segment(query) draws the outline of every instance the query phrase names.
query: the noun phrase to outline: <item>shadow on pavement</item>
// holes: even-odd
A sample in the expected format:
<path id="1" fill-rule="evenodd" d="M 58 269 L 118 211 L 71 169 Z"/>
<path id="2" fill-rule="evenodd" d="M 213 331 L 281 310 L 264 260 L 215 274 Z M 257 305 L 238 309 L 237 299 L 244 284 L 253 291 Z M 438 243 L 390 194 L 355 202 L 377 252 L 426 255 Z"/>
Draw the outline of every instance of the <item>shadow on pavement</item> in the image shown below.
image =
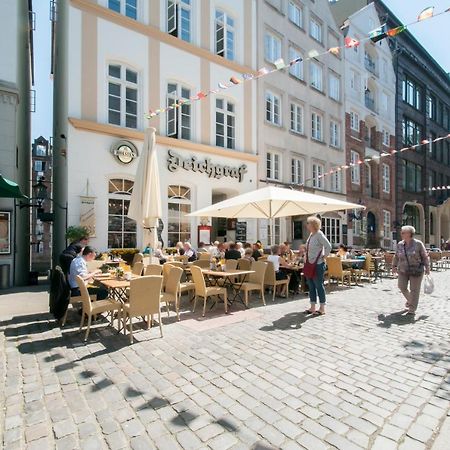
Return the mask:
<path id="1" fill-rule="evenodd" d="M 264 326 L 259 329 L 262 331 L 287 330 L 294 330 L 302 328 L 302 324 L 311 319 L 315 318 L 320 316 L 306 315 L 302 312 L 293 312 L 295 313 L 290 313 L 275 321 L 270 325 Z"/>
<path id="2" fill-rule="evenodd" d="M 392 325 L 396 325 L 400 326 L 404 325 L 413 324 L 419 321 L 425 320 L 430 316 L 422 315 L 418 317 L 411 315 L 406 314 L 406 310 L 401 310 L 388 315 L 382 314 L 378 315 L 378 319 L 379 323 L 376 325 L 382 328 L 391 328 Z"/>

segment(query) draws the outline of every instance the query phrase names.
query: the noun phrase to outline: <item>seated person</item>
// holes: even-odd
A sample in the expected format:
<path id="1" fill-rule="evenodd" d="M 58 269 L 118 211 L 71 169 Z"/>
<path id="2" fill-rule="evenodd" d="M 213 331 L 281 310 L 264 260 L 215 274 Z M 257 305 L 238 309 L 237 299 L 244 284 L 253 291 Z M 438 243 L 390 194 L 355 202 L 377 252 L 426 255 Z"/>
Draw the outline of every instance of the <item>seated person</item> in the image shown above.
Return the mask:
<path id="1" fill-rule="evenodd" d="M 184 255 L 188 257 L 188 261 L 191 262 L 197 260 L 197 252 L 192 247 L 190 243 L 188 242 L 187 241 L 184 245 Z"/>
<path id="2" fill-rule="evenodd" d="M 207 253 L 208 251 L 206 247 L 204 242 L 199 242 L 198 249 L 197 248 L 197 253 Z"/>
<path id="3" fill-rule="evenodd" d="M 209 248 L 208 250 L 210 254 L 211 257 L 217 257 L 219 253 L 219 249 L 218 248 L 220 243 L 219 241 L 215 241 Z"/>
<path id="4" fill-rule="evenodd" d="M 254 262 L 255 260 L 253 256 L 253 249 L 250 247 L 245 249 L 244 258 L 242 258 L 251 261 L 249 262 Z"/>
<path id="5" fill-rule="evenodd" d="M 349 258 L 349 254 L 348 249 L 344 244 L 340 244 L 339 249 L 337 253 L 337 256 L 341 257 L 343 259 L 347 259 Z"/>
<path id="6" fill-rule="evenodd" d="M 292 262 L 295 258 L 294 252 L 292 251 L 290 242 L 287 242 L 287 241 L 283 243 L 283 251 L 281 254 L 288 262 Z"/>
<path id="7" fill-rule="evenodd" d="M 101 270 L 97 270 L 93 272 L 89 272 L 87 266 L 87 262 L 95 259 L 96 254 L 94 249 L 87 245 L 83 250 L 82 254 L 74 258 L 70 266 L 69 277 L 69 284 L 71 291 L 71 296 L 74 297 L 81 295 L 76 279 L 76 276 L 80 276 L 86 284 L 97 274 L 101 273 Z M 90 295 L 96 295 L 98 300 L 106 299 L 108 297 L 108 293 L 106 289 L 99 287 L 88 287 L 88 291 Z"/>
<path id="8" fill-rule="evenodd" d="M 225 251 L 225 259 L 233 260 L 237 260 L 241 258 L 241 253 L 237 248 L 235 243 L 230 241 L 228 250 Z"/>
<path id="9" fill-rule="evenodd" d="M 280 255 L 280 246 L 275 245 L 271 247 L 271 254 L 268 256 L 267 261 L 272 263 L 275 271 L 275 276 L 276 280 L 284 280 L 288 278 L 288 273 L 282 270 L 282 267 L 289 267 L 289 265 Z"/>
<path id="10" fill-rule="evenodd" d="M 68 248 L 63 251 L 59 257 L 60 266 L 64 274 L 68 276 L 70 268 L 71 263 L 81 252 L 83 250 L 83 246 L 79 243 L 72 243 Z"/>
<path id="11" fill-rule="evenodd" d="M 259 244 L 258 242 L 253 245 L 253 251 L 252 255 L 255 261 L 256 261 L 262 256 L 262 252 L 261 251 L 262 247 L 260 243 Z"/>
<path id="12" fill-rule="evenodd" d="M 178 255 L 183 256 L 185 252 L 184 245 L 182 242 L 177 242 L 176 246 L 175 247 Z"/>
<path id="13" fill-rule="evenodd" d="M 236 245 L 236 250 L 238 250 L 241 254 L 241 258 L 243 258 L 245 253 L 244 247 L 242 243 L 241 242 L 237 242 Z"/>

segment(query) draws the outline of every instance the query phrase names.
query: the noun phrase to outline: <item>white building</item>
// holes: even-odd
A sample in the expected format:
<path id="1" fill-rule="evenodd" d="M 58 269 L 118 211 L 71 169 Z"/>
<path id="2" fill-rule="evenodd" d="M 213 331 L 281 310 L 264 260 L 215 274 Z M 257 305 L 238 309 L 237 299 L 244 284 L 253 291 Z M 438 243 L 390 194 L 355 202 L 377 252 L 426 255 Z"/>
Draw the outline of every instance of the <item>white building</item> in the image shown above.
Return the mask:
<path id="1" fill-rule="evenodd" d="M 165 245 L 188 239 L 197 245 L 199 219 L 184 217 L 187 213 L 228 197 L 257 188 L 256 123 L 256 83 L 248 82 L 160 115 L 148 121 L 144 116 L 148 111 L 169 105 L 182 98 L 187 99 L 209 89 L 217 89 L 219 83 L 255 70 L 255 2 L 234 0 L 163 0 L 157 1 L 129 0 L 74 0 L 60 3 L 56 28 L 54 157 L 55 185 L 55 198 L 62 205 L 67 199 L 69 211 L 69 225 L 77 225 L 81 222 L 96 226 L 92 244 L 100 250 L 115 247 L 142 247 L 142 229 L 126 217 L 145 127 L 150 126 L 157 128 L 157 145 L 163 203 L 163 223 L 162 238 Z M 213 219 L 211 238 L 234 238 L 234 223 Z M 61 214 L 55 223 L 56 254 L 63 245 L 64 219 Z M 246 240 L 256 240 L 256 223 L 248 220 Z M 207 162 L 209 175 L 197 167 L 194 161 L 203 162 Z"/>
<path id="2" fill-rule="evenodd" d="M 258 4 L 258 65 L 272 69 L 276 60 L 282 57 L 286 63 L 300 57 L 305 61 L 258 80 L 258 123 L 259 179 L 261 183 L 298 187 L 304 184 L 306 188 L 321 194 L 345 199 L 345 174 L 340 172 L 332 177 L 320 177 L 334 167 L 345 164 L 344 63 L 342 54 L 325 54 L 330 47 L 337 47 L 343 45 L 343 39 L 333 17 L 327 0 L 306 1 L 292 0 L 260 0 Z M 291 239 L 296 245 L 307 237 L 304 216 L 284 219 L 277 219 L 275 223 L 275 243 Z M 323 217 L 324 231 L 333 244 L 341 243 L 345 238 L 346 214 L 332 213 Z M 259 237 L 264 242 L 270 242 L 270 231 L 266 221 L 260 220 L 259 225 Z"/>

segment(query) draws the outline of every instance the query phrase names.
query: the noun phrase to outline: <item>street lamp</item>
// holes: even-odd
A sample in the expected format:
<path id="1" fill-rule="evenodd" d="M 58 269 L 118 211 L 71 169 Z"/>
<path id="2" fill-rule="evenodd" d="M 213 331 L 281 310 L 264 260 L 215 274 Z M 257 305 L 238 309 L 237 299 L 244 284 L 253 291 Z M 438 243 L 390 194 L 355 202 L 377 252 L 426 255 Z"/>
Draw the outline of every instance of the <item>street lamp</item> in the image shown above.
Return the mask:
<path id="1" fill-rule="evenodd" d="M 43 183 L 45 181 L 45 177 L 40 177 L 37 183 L 38 184 L 36 184 L 32 186 L 33 194 L 33 198 L 37 200 L 38 204 L 42 205 L 47 198 L 48 200 L 48 190 L 47 186 Z"/>

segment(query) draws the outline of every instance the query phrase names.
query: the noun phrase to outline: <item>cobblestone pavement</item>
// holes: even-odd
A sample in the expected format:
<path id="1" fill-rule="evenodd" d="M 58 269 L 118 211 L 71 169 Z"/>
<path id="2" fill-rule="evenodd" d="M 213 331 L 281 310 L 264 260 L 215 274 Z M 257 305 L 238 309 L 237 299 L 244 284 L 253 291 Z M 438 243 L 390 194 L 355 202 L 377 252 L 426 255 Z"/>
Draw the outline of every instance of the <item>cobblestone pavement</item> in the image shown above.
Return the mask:
<path id="1" fill-rule="evenodd" d="M 173 317 L 165 319 L 164 338 L 160 340 L 158 328 L 136 331 L 137 342 L 131 347 L 126 339 L 100 322 L 86 345 L 82 342 L 77 325 L 79 317 L 73 313 L 67 326 L 62 331 L 51 322 L 47 313 L 18 316 L 0 323 L 0 374 L 1 418 L 4 448 L 57 449 L 122 449 L 280 449 L 398 449 L 415 450 L 430 448 L 450 408 L 450 271 L 435 273 L 436 291 L 432 296 L 423 297 L 415 321 L 393 312 L 402 310 L 403 304 L 392 279 L 351 289 L 340 288 L 329 295 L 329 310 L 326 316 L 308 319 L 301 313 L 308 305 L 305 297 L 291 301 L 281 300 L 263 307 L 255 297 L 251 309 L 224 316 L 221 308 L 209 312 L 205 320 L 186 312 L 178 324 Z"/>

